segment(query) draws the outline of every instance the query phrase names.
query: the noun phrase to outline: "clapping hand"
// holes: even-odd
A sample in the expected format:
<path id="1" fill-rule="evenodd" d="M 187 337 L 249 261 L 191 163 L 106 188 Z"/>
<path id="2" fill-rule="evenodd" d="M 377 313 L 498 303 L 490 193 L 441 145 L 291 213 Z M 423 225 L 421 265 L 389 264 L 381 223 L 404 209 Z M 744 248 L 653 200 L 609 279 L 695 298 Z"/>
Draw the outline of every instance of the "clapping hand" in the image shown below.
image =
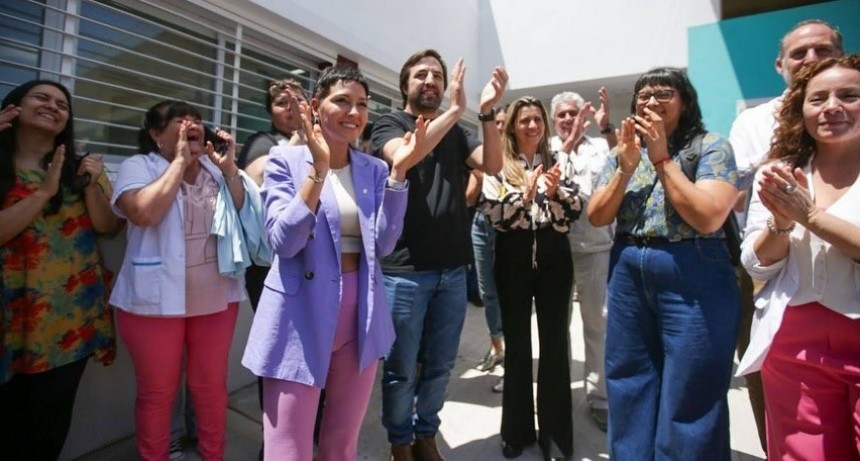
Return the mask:
<path id="1" fill-rule="evenodd" d="M 610 125 L 609 112 L 609 102 L 608 93 L 605 87 L 601 87 L 599 90 L 599 96 L 600 106 L 594 114 L 594 118 L 600 130 L 606 129 Z"/>
<path id="2" fill-rule="evenodd" d="M 634 116 L 636 132 L 645 137 L 648 149 L 649 160 L 653 163 L 657 162 L 669 156 L 668 149 L 667 136 L 663 119 L 658 114 L 648 107 L 643 107 L 644 116 Z"/>
<path id="3" fill-rule="evenodd" d="M 783 229 L 790 227 L 792 223 L 797 222 L 806 225 L 809 221 L 819 210 L 814 204 L 810 194 L 806 177 L 801 168 L 796 168 L 792 171 L 788 165 L 780 164 L 776 164 L 763 168 L 762 177 L 759 182 L 760 187 L 759 196 L 764 206 L 773 214 L 776 227 Z"/>
<path id="4" fill-rule="evenodd" d="M 465 110 L 467 105 L 465 92 L 463 85 L 466 69 L 463 58 L 459 58 L 456 63 L 452 72 L 452 77 L 449 86 L 449 95 L 451 106 L 452 108 L 461 112 Z"/>
<path id="5" fill-rule="evenodd" d="M 558 163 L 556 163 L 547 173 L 543 175 L 543 179 L 546 190 L 546 194 L 548 197 L 555 198 L 559 184 L 560 183 L 561 171 Z"/>
<path id="6" fill-rule="evenodd" d="M 493 71 L 490 79 L 482 91 L 480 98 L 480 108 L 481 112 L 487 112 L 495 106 L 502 97 L 508 81 L 508 75 L 504 67 L 496 66 Z"/>
<path id="7" fill-rule="evenodd" d="M 291 104 L 295 104 L 299 108 L 302 124 L 306 137 L 307 145 L 312 155 L 314 168 L 317 173 L 326 173 L 330 164 L 330 150 L 323 136 L 321 126 L 313 123 L 313 113 L 312 109 L 308 103 L 304 101 L 299 102 L 291 92 Z"/>
<path id="8" fill-rule="evenodd" d="M 638 166 L 641 159 L 641 142 L 639 137 L 636 132 L 636 122 L 632 117 L 628 117 L 621 122 L 621 128 L 617 130 L 618 138 L 618 142 L 616 149 L 618 156 L 618 167 L 626 174 L 631 175 Z"/>
<path id="9" fill-rule="evenodd" d="M 415 122 L 415 132 L 407 132 L 404 136 L 404 141 L 396 150 L 392 155 L 392 161 L 391 176 L 395 181 L 402 182 L 405 178 L 406 172 L 424 158 L 431 150 L 422 148 L 422 145 L 427 128 L 432 121 L 425 121 L 423 116 L 419 116 Z"/>
<path id="10" fill-rule="evenodd" d="M 591 102 L 586 102 L 580 109 L 574 119 L 570 132 L 563 142 L 561 151 L 569 153 L 573 153 L 576 148 L 582 139 L 591 122 L 586 120 L 588 116 L 594 114 L 595 110 Z"/>
<path id="11" fill-rule="evenodd" d="M 48 200 L 58 193 L 59 187 L 65 155 L 65 145 L 61 144 L 55 150 L 50 162 L 48 164 L 46 174 L 39 188 L 34 194 L 40 195 L 43 199 Z"/>
<path id="12" fill-rule="evenodd" d="M 525 188 L 523 195 L 524 202 L 528 203 L 533 200 L 537 192 L 539 179 L 543 175 L 544 169 L 543 165 L 541 164 L 532 171 L 527 173 L 526 183 Z"/>
<path id="13" fill-rule="evenodd" d="M 21 113 L 21 108 L 10 104 L 3 108 L 0 112 L 0 132 L 11 127 L 11 122 Z"/>

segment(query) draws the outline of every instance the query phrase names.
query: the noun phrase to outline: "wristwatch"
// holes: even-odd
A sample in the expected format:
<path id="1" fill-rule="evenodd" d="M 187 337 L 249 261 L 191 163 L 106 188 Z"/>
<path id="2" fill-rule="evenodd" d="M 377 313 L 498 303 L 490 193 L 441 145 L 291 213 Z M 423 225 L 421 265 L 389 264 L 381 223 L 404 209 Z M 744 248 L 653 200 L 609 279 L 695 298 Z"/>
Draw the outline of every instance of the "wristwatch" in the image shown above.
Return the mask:
<path id="1" fill-rule="evenodd" d="M 495 120 L 495 111 L 494 109 L 490 109 L 490 111 L 486 113 L 478 113 L 477 119 L 481 122 L 490 122 Z"/>
<path id="2" fill-rule="evenodd" d="M 611 133 L 615 130 L 615 126 L 611 123 L 609 123 L 606 127 L 606 128 L 600 130 L 600 134 L 605 135 L 607 135 Z"/>

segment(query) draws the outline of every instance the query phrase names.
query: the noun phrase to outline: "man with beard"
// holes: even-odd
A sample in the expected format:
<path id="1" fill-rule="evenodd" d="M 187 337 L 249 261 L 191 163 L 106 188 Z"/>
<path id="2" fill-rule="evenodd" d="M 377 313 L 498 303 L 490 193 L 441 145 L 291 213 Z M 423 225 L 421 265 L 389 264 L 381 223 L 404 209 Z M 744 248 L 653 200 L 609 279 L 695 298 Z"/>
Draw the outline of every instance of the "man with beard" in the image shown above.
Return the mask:
<path id="1" fill-rule="evenodd" d="M 777 127 L 777 117 L 787 90 L 783 94 L 765 103 L 742 112 L 733 123 L 730 133 L 730 140 L 734 151 L 741 183 L 741 191 L 736 208 L 739 224 L 744 227 L 746 207 L 757 167 L 765 158 L 769 151 L 774 132 Z M 834 27 L 824 21 L 813 19 L 796 24 L 781 40 L 779 53 L 775 62 L 775 68 L 789 87 L 799 70 L 804 66 L 829 57 L 839 57 L 844 53 L 841 33 Z M 740 282 L 742 313 L 737 349 L 739 357 L 743 356 L 750 342 L 750 333 L 755 307 L 753 301 L 754 286 L 749 276 L 742 268 L 738 273 Z M 760 372 L 756 371 L 745 376 L 762 449 L 766 451 L 765 420 L 765 405 Z"/>
<path id="2" fill-rule="evenodd" d="M 480 96 L 480 117 L 484 145 L 456 124 L 466 110 L 466 98 L 463 86 L 465 67 L 461 58 L 455 66 L 450 84 L 450 107 L 443 111 L 440 106 L 448 82 L 446 65 L 437 51 L 428 49 L 414 53 L 403 66 L 400 75 L 400 87 L 405 106 L 403 110 L 383 115 L 375 124 L 371 140 L 374 153 L 390 163 L 393 155 L 402 144 L 407 133 L 414 131 L 417 123 L 427 123 L 423 145 L 423 159 L 407 172 L 409 195 L 403 233 L 392 254 L 382 259 L 385 287 L 396 330 L 396 340 L 385 362 L 382 383 L 383 425 L 387 429 L 392 461 L 430 461 L 443 460 L 436 447 L 435 438 L 440 422 L 439 413 L 444 403 L 449 376 L 455 362 L 467 304 L 466 283 L 466 267 L 471 261 L 470 225 L 465 198 L 466 173 L 471 167 L 493 175 L 502 169 L 501 137 L 495 127 L 493 108 L 503 94 L 508 77 L 504 69 L 497 66 Z"/>

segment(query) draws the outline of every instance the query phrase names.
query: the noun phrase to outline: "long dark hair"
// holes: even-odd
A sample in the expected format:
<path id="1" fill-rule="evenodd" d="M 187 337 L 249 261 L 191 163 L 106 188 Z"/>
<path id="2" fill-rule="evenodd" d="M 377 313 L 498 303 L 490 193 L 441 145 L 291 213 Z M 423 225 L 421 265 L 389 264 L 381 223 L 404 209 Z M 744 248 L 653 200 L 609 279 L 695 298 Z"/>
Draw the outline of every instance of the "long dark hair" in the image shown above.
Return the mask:
<path id="1" fill-rule="evenodd" d="M 74 183 L 76 177 L 77 159 L 74 140 L 74 117 L 72 107 L 72 97 L 67 88 L 58 82 L 47 80 L 32 80 L 20 85 L 9 92 L 2 102 L 1 107 L 6 107 L 11 104 L 15 106 L 20 106 L 22 99 L 35 87 L 41 85 L 51 85 L 63 92 L 69 104 L 67 122 L 63 130 L 54 138 L 54 148 L 65 145 L 65 153 L 58 192 L 50 199 L 48 214 L 53 214 L 57 212 L 62 204 L 66 190 L 71 191 L 75 190 Z M 11 121 L 12 127 L 0 132 L 0 201 L 5 201 L 5 197 L 14 186 L 16 181 L 15 160 L 18 150 L 16 135 L 20 121 L 16 118 Z M 46 169 L 55 151 L 45 152 L 42 161 L 42 167 Z"/>
<path id="2" fill-rule="evenodd" d="M 169 122 L 176 117 L 183 117 L 190 115 L 195 118 L 202 119 L 200 112 L 197 109 L 187 102 L 175 100 L 164 100 L 154 105 L 146 112 L 144 120 L 143 126 L 138 133 L 138 138 L 139 150 L 141 153 L 160 152 L 160 148 L 150 135 L 149 130 L 153 129 L 158 132 L 163 131 Z"/>
<path id="3" fill-rule="evenodd" d="M 678 124 L 668 140 L 668 146 L 670 150 L 681 149 L 687 146 L 697 135 L 706 133 L 696 91 L 686 74 L 682 69 L 667 67 L 651 69 L 640 76 L 634 87 L 634 93 L 631 102 L 631 113 L 636 113 L 636 96 L 644 86 L 668 86 L 679 92 L 682 101 L 683 109 Z"/>

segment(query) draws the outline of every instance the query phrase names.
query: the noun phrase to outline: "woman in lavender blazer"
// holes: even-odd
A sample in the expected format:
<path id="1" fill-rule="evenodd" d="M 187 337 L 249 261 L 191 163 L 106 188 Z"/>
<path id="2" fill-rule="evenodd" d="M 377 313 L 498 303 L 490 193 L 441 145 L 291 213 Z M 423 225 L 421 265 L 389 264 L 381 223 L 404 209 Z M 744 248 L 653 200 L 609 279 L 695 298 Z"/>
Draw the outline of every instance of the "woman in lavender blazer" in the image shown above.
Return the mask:
<path id="1" fill-rule="evenodd" d="M 424 122 L 418 123 L 415 134 L 401 148 L 390 172 L 385 163 L 353 148 L 351 142 L 359 137 L 367 121 L 368 87 L 364 78 L 356 69 L 335 67 L 325 70 L 318 80 L 310 106 L 301 102 L 301 115 L 308 138 L 307 146 L 280 147 L 271 149 L 262 192 L 266 213 L 266 231 L 275 257 L 257 309 L 242 363 L 263 379 L 264 459 L 305 461 L 313 457 L 313 427 L 321 388 L 326 388 L 326 402 L 321 428 L 318 457 L 328 460 L 356 460 L 358 433 L 371 393 L 378 360 L 388 352 L 394 339 L 393 324 L 383 288 L 378 258 L 391 252 L 402 231 L 408 191 L 404 173 L 421 158 Z M 318 124 L 311 125 L 311 108 Z"/>

